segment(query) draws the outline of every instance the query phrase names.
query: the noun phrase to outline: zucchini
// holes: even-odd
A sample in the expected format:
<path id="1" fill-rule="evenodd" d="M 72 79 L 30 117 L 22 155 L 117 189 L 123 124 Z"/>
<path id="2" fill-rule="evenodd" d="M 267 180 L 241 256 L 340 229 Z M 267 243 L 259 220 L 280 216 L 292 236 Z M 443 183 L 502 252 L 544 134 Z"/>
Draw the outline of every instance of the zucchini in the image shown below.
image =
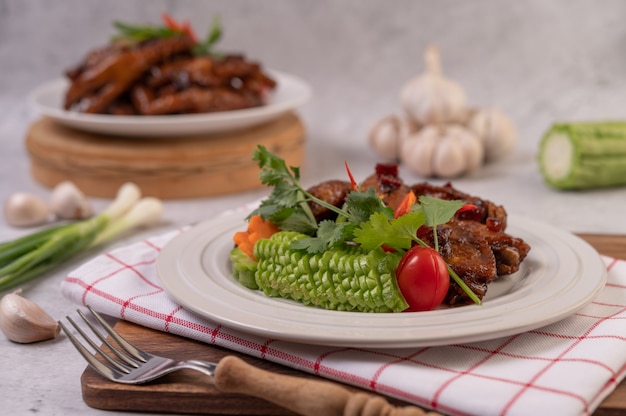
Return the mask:
<path id="1" fill-rule="evenodd" d="M 626 122 L 589 122 L 585 123 L 561 123 L 553 125 L 546 133 L 542 139 L 538 156 L 538 161 L 541 172 L 547 184 L 557 189 L 567 190 L 596 188 L 626 185 Z"/>

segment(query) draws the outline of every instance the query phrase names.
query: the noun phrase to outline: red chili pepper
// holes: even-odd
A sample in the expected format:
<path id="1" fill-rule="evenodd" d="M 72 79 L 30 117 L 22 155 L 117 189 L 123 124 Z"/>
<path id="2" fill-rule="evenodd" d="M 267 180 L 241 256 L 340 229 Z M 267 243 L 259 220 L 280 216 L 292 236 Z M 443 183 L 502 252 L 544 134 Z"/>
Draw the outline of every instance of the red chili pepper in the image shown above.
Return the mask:
<path id="1" fill-rule="evenodd" d="M 409 191 L 405 196 L 399 205 L 396 209 L 394 213 L 394 218 L 397 218 L 410 212 L 412 207 L 415 203 L 417 198 L 413 191 Z"/>
<path id="2" fill-rule="evenodd" d="M 190 21 L 185 21 L 182 25 L 181 29 L 182 29 L 183 34 L 184 33 L 191 39 L 194 44 L 197 43 L 197 37 L 194 31 L 189 22 Z"/>
<path id="3" fill-rule="evenodd" d="M 464 204 L 462 207 L 457 210 L 456 214 L 462 213 L 467 211 L 476 210 L 477 208 L 475 205 L 471 204 Z"/>
<path id="4" fill-rule="evenodd" d="M 167 13 L 162 13 L 162 19 L 165 23 L 166 27 L 174 31 L 182 33 L 186 35 L 191 39 L 193 43 L 197 43 L 197 37 L 189 21 L 187 21 L 180 23 L 178 22 L 172 17 Z"/>
<path id="5" fill-rule="evenodd" d="M 348 165 L 347 161 L 344 161 L 345 166 L 348 176 L 349 176 L 352 187 L 352 190 L 356 190 L 358 189 L 358 185 L 352 174 Z"/>
<path id="6" fill-rule="evenodd" d="M 381 247 L 382 248 L 384 252 L 389 252 L 394 253 L 397 251 L 393 248 L 383 244 Z"/>
<path id="7" fill-rule="evenodd" d="M 167 13 L 163 13 L 162 15 L 162 19 L 166 26 L 170 29 L 177 31 L 181 31 L 182 28 L 180 24 Z"/>

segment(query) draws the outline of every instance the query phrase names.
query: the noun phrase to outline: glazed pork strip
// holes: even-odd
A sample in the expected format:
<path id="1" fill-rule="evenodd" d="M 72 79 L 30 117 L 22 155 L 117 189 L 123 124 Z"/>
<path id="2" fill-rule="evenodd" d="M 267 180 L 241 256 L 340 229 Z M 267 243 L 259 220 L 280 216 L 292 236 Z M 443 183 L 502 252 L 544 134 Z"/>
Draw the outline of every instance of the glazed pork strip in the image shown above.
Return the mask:
<path id="1" fill-rule="evenodd" d="M 184 113 L 200 113 L 244 109 L 259 106 L 263 104 L 262 98 L 247 91 L 239 91 L 222 87 L 210 89 L 195 87 L 188 88 L 182 91 L 168 94 L 155 95 L 153 91 L 141 86 L 133 87 L 132 95 L 133 103 L 141 115 L 158 115 Z"/>
<path id="2" fill-rule="evenodd" d="M 453 187 L 450 183 L 440 186 L 424 183 L 408 186 L 399 178 L 397 165 L 377 165 L 375 173 L 361 183 L 361 189 L 366 190 L 373 187 L 387 205 L 395 210 L 408 192 L 413 191 L 417 196 L 424 195 L 447 200 L 460 200 L 475 205 L 477 209 L 458 214 L 448 223 L 438 226 L 437 233 L 440 254 L 459 276 L 481 300 L 486 293 L 489 283 L 503 275 L 515 273 L 530 250 L 530 246 L 522 240 L 505 233 L 507 214 L 503 207 L 487 200 L 461 192 Z M 328 181 L 310 189 L 315 190 L 314 196 L 341 207 L 351 189 L 350 183 L 343 181 Z M 452 282 L 446 300 L 448 305 L 460 305 L 472 302 L 459 286 Z M 431 246 L 434 246 L 433 228 L 424 226 L 418 232 L 418 237 Z M 335 218 L 326 209 L 316 204 L 311 204 L 317 218 L 326 219 Z"/>
<path id="3" fill-rule="evenodd" d="M 193 47 L 193 42 L 186 36 L 174 36 L 167 38 L 149 40 L 132 47 L 119 49 L 117 53 L 103 53 L 101 60 L 89 65 L 85 65 L 83 70 L 75 76 L 66 94 L 65 109 L 78 108 L 81 112 L 92 113 L 103 113 L 111 103 L 126 91 L 153 66 L 178 54 L 190 52 Z"/>
<path id="4" fill-rule="evenodd" d="M 332 205 L 340 208 L 346 202 L 346 198 L 348 194 L 352 189 L 350 182 L 338 180 L 330 180 L 321 183 L 308 189 L 309 192 L 316 197 Z M 310 208 L 318 223 L 323 220 L 335 220 L 338 215 L 325 207 L 314 202 L 308 202 Z"/>
<path id="5" fill-rule="evenodd" d="M 152 68 L 144 81 L 133 86 L 131 93 L 132 102 L 141 115 L 156 115 L 186 113 L 201 113 L 234 110 L 263 106 L 266 91 L 276 85 L 274 81 L 261 74 L 260 65 L 247 62 L 240 56 L 216 58 L 203 56 L 175 60 Z"/>

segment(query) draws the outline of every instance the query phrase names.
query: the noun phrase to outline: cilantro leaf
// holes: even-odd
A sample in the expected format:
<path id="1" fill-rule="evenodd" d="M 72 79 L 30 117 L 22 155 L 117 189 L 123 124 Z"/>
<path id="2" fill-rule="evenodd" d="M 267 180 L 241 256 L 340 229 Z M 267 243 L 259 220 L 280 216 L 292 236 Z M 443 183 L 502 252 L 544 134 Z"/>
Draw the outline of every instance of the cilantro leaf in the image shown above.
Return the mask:
<path id="1" fill-rule="evenodd" d="M 343 228 L 348 224 L 337 224 L 332 221 L 326 220 L 321 222 L 320 222 L 317 233 L 318 238 L 320 238 L 325 241 L 329 247 L 334 245 L 338 242 L 342 242 L 344 237 Z"/>
<path id="2" fill-rule="evenodd" d="M 317 229 L 317 224 L 311 222 L 310 218 L 300 209 L 293 209 L 290 215 L 279 221 L 274 218 L 276 217 L 270 217 L 270 221 L 281 229 L 286 230 L 295 231 L 303 234 L 314 235 Z M 288 211 L 286 209 L 283 213 Z"/>
<path id="3" fill-rule="evenodd" d="M 354 241 L 360 244 L 364 250 L 372 250 L 383 245 L 391 247 L 395 249 L 409 249 L 416 238 L 417 229 L 424 224 L 425 218 L 425 214 L 418 212 L 412 212 L 395 219 L 390 220 L 386 214 L 380 212 L 372 215 L 367 222 L 363 223 L 354 230 Z"/>
<path id="4" fill-rule="evenodd" d="M 348 194 L 346 204 L 346 210 L 349 216 L 349 220 L 356 225 L 369 220 L 371 215 L 375 213 L 385 212 L 393 215 L 392 211 L 385 206 L 380 197 L 376 194 L 376 190 L 373 188 L 368 188 L 365 192 L 359 191 L 353 191 Z"/>
<path id="5" fill-rule="evenodd" d="M 316 237 L 304 238 L 298 240 L 291 244 L 289 248 L 299 249 L 303 249 L 312 254 L 321 253 L 331 248 L 339 245 L 352 238 L 352 233 L 355 226 L 349 223 L 338 223 L 328 220 L 320 222 Z"/>
<path id="6" fill-rule="evenodd" d="M 415 210 L 423 212 L 426 216 L 426 225 L 433 228 L 434 249 L 438 252 L 439 248 L 437 229 L 437 225 L 444 224 L 452 219 L 455 214 L 464 204 L 464 202 L 459 200 L 444 200 L 432 197 L 424 196 L 419 196 L 419 207 Z"/>
<path id="7" fill-rule="evenodd" d="M 270 200 L 274 201 L 277 205 L 285 207 L 293 207 L 297 205 L 302 202 L 304 198 L 302 194 L 299 190 L 288 183 L 283 181 L 276 184 L 270 197 Z"/>
<path id="8" fill-rule="evenodd" d="M 258 161 L 258 167 L 262 169 L 260 176 L 262 183 L 272 186 L 280 180 L 284 180 L 293 183 L 299 181 L 300 177 L 300 172 L 298 167 L 294 167 L 288 168 L 284 159 L 270 152 L 263 145 L 258 145 L 253 154 L 253 160 Z"/>
<path id="9" fill-rule="evenodd" d="M 317 237 L 305 237 L 292 242 L 289 246 L 290 249 L 299 250 L 305 250 L 311 254 L 322 253 L 327 250 L 326 242 Z"/>
<path id="10" fill-rule="evenodd" d="M 271 153 L 264 146 L 258 145 L 254 152 L 253 159 L 257 161 L 261 170 L 259 177 L 262 184 L 273 187 L 272 192 L 253 213 L 261 215 L 264 219 L 268 219 L 282 230 L 296 231 L 311 235 L 317 230 L 317 223 L 306 201 L 307 195 L 300 185 L 300 171 L 298 167 L 288 167 L 283 159 Z"/>
<path id="11" fill-rule="evenodd" d="M 426 216 L 426 225 L 429 226 L 434 227 L 441 224 L 444 224 L 451 220 L 455 214 L 464 204 L 464 202 L 459 200 L 444 200 L 432 197 L 424 196 L 419 196 L 419 205 Z"/>

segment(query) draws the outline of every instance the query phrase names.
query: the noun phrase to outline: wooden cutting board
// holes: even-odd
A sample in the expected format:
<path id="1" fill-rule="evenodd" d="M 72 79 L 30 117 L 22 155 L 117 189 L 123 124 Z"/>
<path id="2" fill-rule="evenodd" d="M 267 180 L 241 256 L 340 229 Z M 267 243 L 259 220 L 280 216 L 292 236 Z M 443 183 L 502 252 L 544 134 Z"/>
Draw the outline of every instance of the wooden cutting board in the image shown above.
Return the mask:
<path id="1" fill-rule="evenodd" d="M 294 415 L 294 413 L 264 400 L 239 394 L 219 392 L 211 383 L 208 377 L 191 370 L 183 370 L 168 375 L 152 383 L 141 385 L 128 385 L 110 382 L 104 379 L 88 366 L 81 377 L 82 396 L 85 403 L 92 407 L 106 410 L 186 414 L 221 415 Z M 259 368 L 276 373 L 312 379 L 320 379 L 313 375 L 270 362 L 219 347 L 213 346 L 143 327 L 124 321 L 120 321 L 114 326 L 124 337 L 147 351 L 177 359 L 200 359 L 213 362 L 217 362 L 226 355 L 234 355 Z M 405 406 L 410 404 L 392 399 L 387 399 L 391 404 Z M 352 391 L 363 391 L 351 386 L 343 386 Z"/>
<path id="2" fill-rule="evenodd" d="M 207 377 L 192 371 L 183 371 L 169 375 L 159 381 L 139 386 L 117 384 L 105 380 L 88 367 L 82 375 L 81 380 L 83 399 L 91 407 L 108 410 L 166 413 L 220 415 L 294 415 L 292 413 L 262 400 L 236 394 L 221 393 L 211 385 Z M 148 351 L 178 359 L 202 359 L 210 361 L 217 361 L 226 355 L 236 355 L 251 364 L 270 371 L 301 377 L 317 378 L 310 374 L 221 348 L 138 326 L 124 321 L 119 321 L 115 327 L 123 336 Z M 626 259 L 626 236 L 581 234 L 581 236 L 603 254 L 618 258 Z M 622 382 L 616 389 L 598 408 L 593 416 L 610 416 L 626 414 L 626 382 Z M 400 406 L 408 404 L 392 399 L 387 399 L 392 403 Z M 344 386 L 352 390 L 359 390 L 353 387 Z"/>
<path id="3" fill-rule="evenodd" d="M 31 173 L 38 182 L 51 188 L 64 180 L 71 180 L 88 196 L 112 198 L 122 184 L 128 181 L 134 182 L 141 188 L 144 195 L 166 199 L 204 197 L 233 193 L 260 187 L 258 164 L 252 160 L 253 150 L 260 144 L 284 159 L 290 166 L 302 166 L 305 138 L 305 126 L 294 113 L 289 113 L 274 120 L 255 127 L 233 132 L 166 138 L 129 138 L 89 133 L 66 127 L 46 117 L 37 120 L 30 127 L 26 136 L 25 143 L 31 162 Z"/>

